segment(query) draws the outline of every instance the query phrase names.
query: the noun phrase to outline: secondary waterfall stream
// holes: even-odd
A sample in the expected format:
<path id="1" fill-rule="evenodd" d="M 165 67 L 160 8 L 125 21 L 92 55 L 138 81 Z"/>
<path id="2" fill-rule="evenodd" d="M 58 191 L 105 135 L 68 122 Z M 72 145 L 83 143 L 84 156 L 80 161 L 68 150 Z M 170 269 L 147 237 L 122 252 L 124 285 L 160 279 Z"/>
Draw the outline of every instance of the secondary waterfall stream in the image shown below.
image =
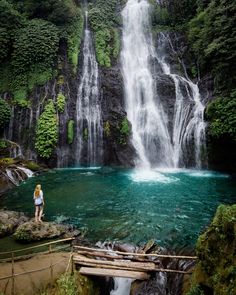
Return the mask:
<path id="1" fill-rule="evenodd" d="M 78 90 L 77 101 L 76 105 L 77 121 L 76 136 L 77 140 L 76 145 L 76 152 L 77 164 L 85 164 L 89 166 L 100 164 L 102 160 L 102 141 L 103 133 L 101 116 L 101 112 L 99 88 L 99 72 L 93 45 L 91 33 L 88 27 L 88 14 L 86 10 L 85 17 L 85 26 L 83 52 L 83 62 L 81 78 Z"/>
<path id="2" fill-rule="evenodd" d="M 124 80 L 127 116 L 132 125 L 132 140 L 137 152 L 138 158 L 136 162 L 136 167 L 149 168 L 163 167 L 174 168 L 188 166 L 185 158 L 191 154 L 192 162 L 192 166 L 199 168 L 201 167 L 201 150 L 204 146 L 205 138 L 205 124 L 203 120 L 204 107 L 201 101 L 199 90 L 197 85 L 187 78 L 173 73 L 170 66 L 165 59 L 165 47 L 171 42 L 168 34 L 160 33 L 157 51 L 153 43 L 150 22 L 150 4 L 145 0 L 129 0 L 122 12 L 123 22 L 123 46 L 121 54 L 122 71 Z M 160 75 L 168 75 L 173 81 L 175 88 L 175 97 L 173 97 L 174 111 L 173 124 L 170 124 L 170 119 L 167 110 L 163 108 L 154 77 Z M 158 63 L 161 70 L 159 74 L 155 68 L 155 63 Z"/>

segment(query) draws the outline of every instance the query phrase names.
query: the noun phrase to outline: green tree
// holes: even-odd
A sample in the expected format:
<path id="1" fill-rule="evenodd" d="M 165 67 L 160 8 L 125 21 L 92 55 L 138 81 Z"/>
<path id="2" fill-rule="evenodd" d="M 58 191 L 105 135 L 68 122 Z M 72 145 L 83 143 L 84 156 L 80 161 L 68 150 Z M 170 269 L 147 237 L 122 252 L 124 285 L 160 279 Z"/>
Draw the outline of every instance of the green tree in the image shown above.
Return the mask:
<path id="1" fill-rule="evenodd" d="M 234 66 L 236 63 L 236 29 L 235 25 L 236 21 L 236 6 L 234 0 L 212 0 L 206 8 L 200 11 L 196 17 L 191 20 L 189 27 L 189 39 L 194 52 L 198 59 L 201 67 L 204 72 L 208 72 L 210 70 L 215 79 L 215 84 L 218 90 L 229 92 L 233 89 L 236 76 Z"/>
<path id="2" fill-rule="evenodd" d="M 226 136 L 232 139 L 232 140 L 236 141 L 236 91 L 232 92 L 232 93 L 230 98 L 219 98 L 215 100 L 209 104 L 206 110 L 207 118 L 210 122 L 209 129 L 210 127 L 210 133 L 212 137 L 218 138 Z"/>
<path id="3" fill-rule="evenodd" d="M 52 24 L 46 21 L 42 20 L 32 20 L 23 28 L 19 29 L 13 45 L 14 49 L 13 54 L 12 64 L 16 70 L 21 72 L 24 71 L 29 70 L 31 66 L 40 63 L 45 65 L 45 68 L 52 66 L 54 61 L 57 54 L 59 43 L 59 33 L 57 28 Z"/>

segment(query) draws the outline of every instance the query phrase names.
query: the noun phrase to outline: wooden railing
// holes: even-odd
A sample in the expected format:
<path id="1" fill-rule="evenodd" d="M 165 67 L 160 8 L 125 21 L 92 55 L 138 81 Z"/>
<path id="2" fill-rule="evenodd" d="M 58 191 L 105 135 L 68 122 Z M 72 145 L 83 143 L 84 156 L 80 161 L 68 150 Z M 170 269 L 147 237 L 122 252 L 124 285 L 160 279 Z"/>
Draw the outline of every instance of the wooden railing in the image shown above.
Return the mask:
<path id="1" fill-rule="evenodd" d="M 38 245 L 21 249 L 12 251 L 0 252 L 0 257 L 3 256 L 10 256 L 6 258 L 0 258 L 0 263 L 3 262 L 11 262 L 11 275 L 0 277 L 0 281 L 2 280 L 11 279 L 12 281 L 11 295 L 15 295 L 15 277 L 42 271 L 47 269 L 51 269 L 50 270 L 51 281 L 53 282 L 53 268 L 57 265 L 65 261 L 63 260 L 53 263 L 51 259 L 50 264 L 50 265 L 46 267 L 38 269 L 31 270 L 19 273 L 15 273 L 15 263 L 17 260 L 21 260 L 42 254 L 53 253 L 61 251 L 71 247 L 71 244 L 58 248 L 58 247 L 53 249 L 53 246 L 59 244 L 71 242 L 75 239 L 73 238 L 65 238 L 67 239 L 62 239 L 45 243 Z M 23 255 L 15 255 L 17 254 L 31 250 L 35 250 L 41 248 L 46 248 L 44 247 L 48 247 L 48 251 L 36 252 L 32 253 Z M 71 258 L 71 254 L 70 257 L 69 262 L 70 264 Z M 68 270 L 69 265 L 68 263 L 67 270 Z"/>

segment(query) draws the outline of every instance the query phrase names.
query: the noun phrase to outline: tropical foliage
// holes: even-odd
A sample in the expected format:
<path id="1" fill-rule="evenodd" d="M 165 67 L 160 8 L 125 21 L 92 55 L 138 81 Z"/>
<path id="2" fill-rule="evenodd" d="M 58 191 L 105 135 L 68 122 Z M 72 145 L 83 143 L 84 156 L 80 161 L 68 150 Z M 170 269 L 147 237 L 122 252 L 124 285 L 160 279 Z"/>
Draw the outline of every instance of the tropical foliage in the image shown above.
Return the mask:
<path id="1" fill-rule="evenodd" d="M 59 52 L 59 45 L 62 41 L 67 46 L 68 52 L 68 57 L 72 64 L 77 65 L 77 60 L 82 32 L 82 27 L 83 19 L 81 16 L 81 12 L 76 1 L 72 0 L 64 0 L 60 1 L 52 0 L 41 0 L 37 1 L 29 0 L 0 0 L 0 16 L 1 20 L 0 27 L 0 92 L 9 92 L 12 96 L 15 102 L 23 106 L 28 106 L 27 100 L 31 91 L 38 85 L 43 85 L 55 76 Z"/>
<path id="2" fill-rule="evenodd" d="M 0 130 L 3 129 L 4 126 L 9 122 L 11 115 L 11 111 L 9 106 L 6 102 L 6 101 L 0 98 Z"/>
<path id="3" fill-rule="evenodd" d="M 38 122 L 36 132 L 36 138 L 35 147 L 41 157 L 45 158 L 49 158 L 51 155 L 57 143 L 58 139 L 58 120 L 56 114 L 56 112 L 53 101 L 51 99 L 46 106 L 44 111 L 41 115 Z"/>
<path id="4" fill-rule="evenodd" d="M 104 0 L 97 0 L 95 4 L 91 4 L 89 7 L 89 17 L 90 23 L 92 28 L 95 33 L 95 41 L 96 53 L 99 64 L 102 66 L 110 67 L 112 62 L 112 58 L 116 58 L 118 56 L 120 48 L 120 36 L 116 28 L 118 26 L 119 22 L 116 12 L 117 5 L 119 5 L 121 1 L 111 0 L 106 1 Z"/>

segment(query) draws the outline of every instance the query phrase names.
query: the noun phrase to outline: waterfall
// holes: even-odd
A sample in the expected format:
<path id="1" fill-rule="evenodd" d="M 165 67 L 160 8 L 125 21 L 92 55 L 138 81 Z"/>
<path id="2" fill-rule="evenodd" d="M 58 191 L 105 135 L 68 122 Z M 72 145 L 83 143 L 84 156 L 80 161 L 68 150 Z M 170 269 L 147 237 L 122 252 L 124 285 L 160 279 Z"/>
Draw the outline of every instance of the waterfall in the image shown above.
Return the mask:
<path id="1" fill-rule="evenodd" d="M 159 37 L 157 51 L 154 46 L 151 33 L 149 12 L 150 6 L 147 0 L 129 0 L 122 12 L 123 22 L 123 46 L 121 54 L 122 72 L 124 80 L 125 89 L 126 109 L 128 118 L 132 125 L 132 141 L 138 156 L 136 166 L 144 168 L 167 167 L 176 168 L 189 166 L 189 161 L 195 168 L 201 168 L 202 159 L 202 149 L 205 145 L 205 138 L 204 107 L 197 84 L 195 84 L 186 76 L 181 76 L 172 72 L 171 67 L 166 58 L 167 53 L 165 50 L 168 45 L 174 51 L 168 34 L 160 33 Z M 162 98 L 156 86 L 155 77 L 164 75 L 169 76 L 173 82 L 175 87 L 175 93 L 173 97 L 174 110 L 173 125 L 168 114 L 168 109 L 164 110 L 161 100 Z M 161 71 L 157 72 L 155 64 L 159 65 Z"/>
<path id="2" fill-rule="evenodd" d="M 84 34 L 83 57 L 83 62 L 81 78 L 78 90 L 76 106 L 77 126 L 76 136 L 77 140 L 76 145 L 76 154 L 77 164 L 86 164 L 90 166 L 101 164 L 102 158 L 102 150 L 103 132 L 101 114 L 101 110 L 99 90 L 99 72 L 94 50 L 91 33 L 88 27 L 88 14 L 86 10 L 85 17 L 85 30 Z"/>
<path id="3" fill-rule="evenodd" d="M 133 281 L 133 279 L 125 278 L 115 277 L 114 280 L 114 291 L 113 289 L 110 293 L 110 295 L 129 295 L 130 293 L 131 285 Z"/>
<path id="4" fill-rule="evenodd" d="M 175 87 L 175 99 L 174 112 L 172 136 L 173 140 L 173 155 L 172 155 L 175 168 L 185 166 L 185 154 L 188 154 L 188 149 L 192 155 L 192 149 L 194 145 L 194 164 L 196 168 L 201 168 L 202 164 L 201 154 L 201 149 L 205 147 L 205 132 L 204 111 L 205 107 L 201 101 L 201 98 L 198 85 L 193 83 L 188 77 L 184 77 L 177 74 L 172 73 L 170 64 L 166 60 L 166 52 L 168 47 L 173 51 L 173 46 L 170 37 L 167 33 L 160 33 L 158 38 L 157 59 L 161 67 L 164 74 L 169 76 L 173 80 Z"/>
<path id="5" fill-rule="evenodd" d="M 173 154 L 173 149 L 170 136 L 167 125 L 168 119 L 165 113 L 155 90 L 155 82 L 153 78 L 152 63 L 156 56 L 151 33 L 149 12 L 150 6 L 147 0 L 129 0 L 122 12 L 123 22 L 123 46 L 121 56 L 122 69 L 125 87 L 126 108 L 128 119 L 132 125 L 132 140 L 137 152 L 138 158 L 136 166 L 144 168 L 149 168 L 157 166 L 171 167 L 174 165 L 172 157 L 169 156 Z"/>

